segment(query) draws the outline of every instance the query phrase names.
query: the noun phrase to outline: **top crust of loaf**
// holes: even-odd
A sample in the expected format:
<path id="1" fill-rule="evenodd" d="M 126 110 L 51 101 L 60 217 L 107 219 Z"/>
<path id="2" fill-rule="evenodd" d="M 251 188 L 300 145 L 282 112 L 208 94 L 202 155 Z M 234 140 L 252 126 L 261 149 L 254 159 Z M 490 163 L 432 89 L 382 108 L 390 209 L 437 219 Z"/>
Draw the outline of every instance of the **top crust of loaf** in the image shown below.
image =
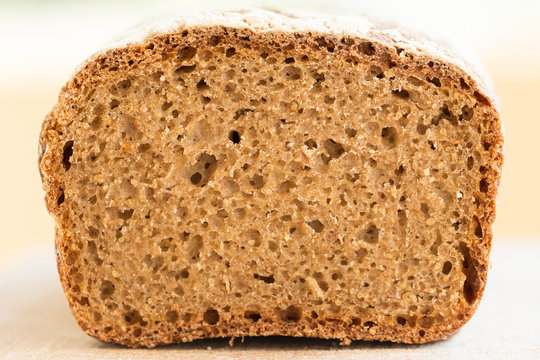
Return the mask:
<path id="1" fill-rule="evenodd" d="M 467 54 L 462 53 L 446 44 L 429 39 L 426 34 L 418 34 L 393 23 L 388 23 L 362 16 L 325 15 L 316 13 L 276 10 L 244 7 L 238 8 L 203 10 L 190 9 L 177 14 L 151 20 L 130 29 L 114 40 L 94 56 L 98 56 L 105 51 L 130 45 L 143 44 L 153 37 L 163 34 L 179 32 L 187 28 L 200 27 L 221 27 L 247 29 L 255 32 L 314 33 L 319 33 L 337 36 L 344 35 L 361 38 L 377 42 L 388 47 L 397 47 L 415 55 L 430 57 L 461 69 L 474 80 L 480 93 L 489 98 L 492 105 L 500 112 L 493 88 L 489 78 L 481 66 L 467 58 Z"/>
<path id="2" fill-rule="evenodd" d="M 456 320 L 451 329 L 423 338 L 396 338 L 396 341 L 411 342 L 425 342 L 444 338 L 454 332 L 470 318 L 478 306 L 486 279 L 492 235 L 492 227 L 495 217 L 495 202 L 502 164 L 502 126 L 497 105 L 488 84 L 469 63 L 453 56 L 437 43 L 415 36 L 394 27 L 390 28 L 375 23 L 365 18 L 345 17 L 327 17 L 316 15 L 294 15 L 259 9 L 241 9 L 239 10 L 186 12 L 181 16 L 139 27 L 101 52 L 95 54 L 78 69 L 73 77 L 63 88 L 58 103 L 44 121 L 39 145 L 39 164 L 47 207 L 57 222 L 57 247 L 62 248 L 68 245 L 70 241 L 67 216 L 57 203 L 62 194 L 59 185 L 61 181 L 58 171 L 61 166 L 62 143 L 58 134 L 69 125 L 73 109 L 72 105 L 78 97 L 78 88 L 92 84 L 92 78 L 99 73 L 99 62 L 115 63 L 124 58 L 123 51 L 138 51 L 151 41 L 161 41 L 169 34 L 181 34 L 187 30 L 205 31 L 210 35 L 217 31 L 232 30 L 248 31 L 259 35 L 258 41 L 273 41 L 283 43 L 297 34 L 315 41 L 321 39 L 321 51 L 334 52 L 331 44 L 345 37 L 366 41 L 392 52 L 388 61 L 396 61 L 416 66 L 427 66 L 438 72 L 459 82 L 474 96 L 483 109 L 484 118 L 490 122 L 490 156 L 491 168 L 486 176 L 488 183 L 483 205 L 485 213 L 480 225 L 483 231 L 483 237 L 478 239 L 471 249 L 471 256 L 475 260 L 481 284 L 477 298 L 466 315 Z M 66 260 L 59 255 L 57 259 L 62 282 L 72 308 L 76 309 L 69 283 L 69 267 Z M 106 334 L 98 334 L 102 339 L 130 344 L 128 340 L 107 338 Z M 391 332 L 382 337 L 371 337 L 366 333 L 364 338 L 387 340 L 393 336 Z M 291 329 L 283 334 L 302 334 Z M 147 343 L 146 346 L 154 346 L 158 343 Z M 151 57 L 145 53 L 137 56 Z M 79 320 L 75 309 L 74 316 Z"/>

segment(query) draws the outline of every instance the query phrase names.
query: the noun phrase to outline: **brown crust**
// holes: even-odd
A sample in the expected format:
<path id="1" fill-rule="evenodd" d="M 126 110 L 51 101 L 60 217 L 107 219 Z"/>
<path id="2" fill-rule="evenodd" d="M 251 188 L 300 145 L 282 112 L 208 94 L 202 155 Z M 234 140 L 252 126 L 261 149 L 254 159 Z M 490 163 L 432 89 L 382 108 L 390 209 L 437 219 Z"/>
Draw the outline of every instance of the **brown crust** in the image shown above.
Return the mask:
<path id="1" fill-rule="evenodd" d="M 172 33 L 164 33 L 149 39 L 144 44 L 132 44 L 98 54 L 85 63 L 61 91 L 58 103 L 44 121 L 39 142 L 39 166 L 45 192 L 45 204 L 57 223 L 56 240 L 58 269 L 63 288 L 74 316 L 80 325 L 87 333 L 104 341 L 118 343 L 133 347 L 141 346 L 152 347 L 157 345 L 210 337 L 229 337 L 279 335 L 345 339 L 377 340 L 411 343 L 423 343 L 446 338 L 468 321 L 475 311 L 482 296 L 486 280 L 492 237 L 492 227 L 495 217 L 495 203 L 503 159 L 502 150 L 503 140 L 500 117 L 491 97 L 470 75 L 457 65 L 443 60 L 423 50 L 413 52 L 392 46 L 394 40 L 376 32 L 365 38 L 327 33 L 274 31 L 258 32 L 251 29 L 214 26 L 195 26 Z M 108 332 L 100 331 L 89 319 L 83 318 L 79 310 L 81 306 L 78 292 L 70 272 L 71 268 L 66 254 L 72 242 L 73 235 L 68 227 L 70 221 L 68 213 L 57 200 L 62 196 L 61 164 L 62 152 L 61 133 L 69 126 L 83 89 L 98 81 L 102 71 L 117 67 L 139 66 L 129 60 L 153 61 L 172 53 L 175 48 L 189 44 L 204 46 L 211 36 L 220 36 L 222 40 L 240 46 L 263 47 L 272 42 L 284 48 L 291 43 L 306 46 L 309 52 L 325 52 L 329 55 L 360 62 L 364 59 L 403 68 L 418 68 L 428 74 L 452 79 L 477 99 L 477 108 L 489 130 L 485 136 L 485 147 L 489 148 L 489 167 L 484 170 L 488 184 L 487 191 L 475 194 L 484 210 L 479 222 L 482 233 L 473 244 L 470 251 L 478 276 L 478 296 L 454 321 L 428 329 L 421 335 L 412 329 L 393 327 L 378 327 L 375 332 L 368 326 L 356 325 L 347 320 L 314 324 L 300 321 L 292 323 L 285 322 L 277 317 L 257 322 L 224 322 L 214 326 L 197 323 L 189 327 L 178 328 L 170 324 L 162 325 L 157 334 L 146 334 L 136 337 L 127 332 L 119 332 L 113 329 Z M 366 44 L 373 46 L 366 50 Z"/>

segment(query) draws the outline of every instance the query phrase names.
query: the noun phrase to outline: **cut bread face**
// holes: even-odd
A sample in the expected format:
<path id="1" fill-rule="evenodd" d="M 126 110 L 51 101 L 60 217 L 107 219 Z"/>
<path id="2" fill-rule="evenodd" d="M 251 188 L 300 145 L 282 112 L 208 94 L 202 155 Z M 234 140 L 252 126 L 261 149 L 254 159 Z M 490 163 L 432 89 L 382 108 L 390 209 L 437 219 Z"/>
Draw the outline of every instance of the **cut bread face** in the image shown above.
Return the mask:
<path id="1" fill-rule="evenodd" d="M 87 333 L 108 342 L 147 347 L 210 337 L 278 335 L 420 343 L 444 338 L 458 329 L 472 316 L 482 295 L 486 279 L 497 188 L 502 158 L 502 139 L 499 116 L 490 99 L 464 70 L 429 54 L 414 53 L 376 39 L 325 33 L 270 31 L 214 26 L 196 26 L 148 38 L 145 42 L 103 52 L 90 59 L 64 88 L 58 103 L 43 125 L 40 162 L 48 208 L 57 221 L 58 269 L 74 317 Z"/>

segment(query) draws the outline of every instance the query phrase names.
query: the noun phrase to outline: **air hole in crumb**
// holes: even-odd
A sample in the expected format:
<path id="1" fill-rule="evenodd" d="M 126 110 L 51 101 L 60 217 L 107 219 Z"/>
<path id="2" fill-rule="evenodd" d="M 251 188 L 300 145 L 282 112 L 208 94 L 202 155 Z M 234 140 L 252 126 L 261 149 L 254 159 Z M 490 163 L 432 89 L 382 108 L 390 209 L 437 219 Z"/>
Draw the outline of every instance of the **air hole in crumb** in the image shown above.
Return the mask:
<path id="1" fill-rule="evenodd" d="M 367 255 L 368 251 L 367 249 L 363 248 L 359 248 L 359 249 L 355 251 L 356 259 L 357 262 L 360 263 L 362 262 Z"/>
<path id="2" fill-rule="evenodd" d="M 260 246 L 261 242 L 261 235 L 259 231 L 255 230 L 250 230 L 243 232 L 241 235 L 244 239 L 250 246 L 254 246 L 256 247 Z"/>
<path id="3" fill-rule="evenodd" d="M 423 124 L 418 124 L 417 128 L 417 132 L 422 135 L 425 135 L 428 128 L 428 126 Z"/>
<path id="4" fill-rule="evenodd" d="M 118 107 L 120 103 L 120 101 L 116 99 L 112 99 L 110 103 L 110 109 L 114 109 Z"/>
<path id="5" fill-rule="evenodd" d="M 118 212 L 118 216 L 120 219 L 127 220 L 131 218 L 134 212 L 134 209 L 128 209 L 126 210 L 120 211 Z"/>
<path id="6" fill-rule="evenodd" d="M 244 314 L 244 318 L 252 320 L 254 322 L 260 321 L 261 317 L 260 313 L 252 311 L 246 311 Z"/>
<path id="7" fill-rule="evenodd" d="M 450 261 L 446 261 L 443 265 L 442 272 L 444 274 L 449 274 L 452 268 L 452 263 Z"/>
<path id="8" fill-rule="evenodd" d="M 226 57 L 231 57 L 236 54 L 236 49 L 233 47 L 226 49 Z"/>
<path id="9" fill-rule="evenodd" d="M 213 36 L 211 36 L 209 40 L 209 45 L 213 46 L 217 46 L 218 45 L 220 41 L 220 37 L 215 35 Z"/>
<path id="10" fill-rule="evenodd" d="M 140 337 L 142 334 L 142 329 L 140 328 L 136 328 L 133 332 L 133 336 L 136 337 Z"/>
<path id="11" fill-rule="evenodd" d="M 441 87 L 441 83 L 439 79 L 436 77 L 431 78 L 427 77 L 426 80 L 430 83 L 434 84 L 437 87 Z"/>
<path id="12" fill-rule="evenodd" d="M 198 82 L 196 86 L 199 91 L 203 91 L 208 89 L 210 88 L 208 84 L 206 82 L 204 78 Z"/>
<path id="13" fill-rule="evenodd" d="M 355 129 L 350 128 L 346 128 L 345 131 L 346 135 L 350 138 L 354 138 L 356 136 L 357 132 L 357 130 Z"/>
<path id="14" fill-rule="evenodd" d="M 300 308 L 292 305 L 283 310 L 280 310 L 279 313 L 282 321 L 289 322 L 296 322 L 300 320 L 302 316 L 302 312 Z"/>
<path id="15" fill-rule="evenodd" d="M 373 244 L 377 242 L 379 238 L 379 230 L 375 225 L 371 224 L 366 230 L 363 236 L 363 240 L 367 242 L 368 243 Z"/>
<path id="16" fill-rule="evenodd" d="M 121 80 L 123 81 L 118 82 L 117 87 L 121 89 L 126 90 L 130 88 L 131 86 L 131 81 L 127 79 L 125 80 Z"/>
<path id="17" fill-rule="evenodd" d="M 151 146 L 149 143 L 142 143 L 144 144 L 140 144 L 137 149 L 139 151 L 137 152 L 143 153 L 149 150 Z"/>
<path id="18" fill-rule="evenodd" d="M 474 164 L 474 160 L 472 156 L 469 156 L 467 160 L 467 169 L 470 170 L 473 168 Z"/>
<path id="19" fill-rule="evenodd" d="M 273 274 L 269 275 L 270 276 L 265 276 L 257 274 L 254 274 L 254 278 L 260 280 L 261 280 L 268 284 L 274 283 L 275 281 Z"/>
<path id="20" fill-rule="evenodd" d="M 264 185 L 265 184 L 263 176 L 256 174 L 249 180 L 250 185 L 256 189 L 261 189 Z"/>
<path id="21" fill-rule="evenodd" d="M 481 180 L 479 185 L 480 187 L 480 191 L 484 193 L 487 193 L 489 189 L 489 185 L 486 179 L 484 178 L 482 179 Z"/>
<path id="22" fill-rule="evenodd" d="M 490 100 L 485 96 L 479 92 L 477 91 L 475 91 L 473 95 L 480 104 L 488 106 L 490 105 Z"/>
<path id="23" fill-rule="evenodd" d="M 168 238 L 163 239 L 159 242 L 159 246 L 162 252 L 168 252 L 171 247 L 173 239 L 174 238 L 170 237 Z"/>
<path id="24" fill-rule="evenodd" d="M 398 316 L 396 320 L 399 325 L 404 326 L 406 325 L 406 319 L 400 316 Z"/>
<path id="25" fill-rule="evenodd" d="M 427 329 L 431 328 L 434 322 L 434 318 L 431 316 L 426 316 L 418 320 L 418 322 L 419 326 Z"/>
<path id="26" fill-rule="evenodd" d="M 395 89 L 397 90 L 392 90 L 392 94 L 397 97 L 402 99 L 406 99 L 409 98 L 409 93 L 408 91 L 403 89 L 399 90 Z"/>
<path id="27" fill-rule="evenodd" d="M 358 50 L 366 55 L 370 56 L 374 54 L 375 53 L 375 49 L 372 43 L 370 42 L 363 42 L 358 46 Z"/>
<path id="28" fill-rule="evenodd" d="M 217 167 L 217 161 L 215 156 L 204 153 L 199 156 L 199 157 L 194 165 L 190 166 L 187 171 L 187 175 L 189 178 L 191 183 L 197 186 L 202 187 L 206 185 L 214 173 Z"/>
<path id="29" fill-rule="evenodd" d="M 396 129 L 393 127 L 386 127 L 382 129 L 381 134 L 383 141 L 387 148 L 391 149 L 395 147 L 397 143 L 398 134 Z"/>
<path id="30" fill-rule="evenodd" d="M 81 297 L 81 299 L 79 301 L 80 305 L 84 306 L 88 306 L 89 305 L 89 301 L 88 297 Z"/>
<path id="31" fill-rule="evenodd" d="M 367 321 L 365 322 L 364 322 L 363 326 L 369 328 L 371 328 L 378 325 L 375 322 L 371 321 Z"/>
<path id="32" fill-rule="evenodd" d="M 373 77 L 380 79 L 384 78 L 384 72 L 380 67 L 376 66 L 370 66 L 369 71 L 368 69 L 368 74 Z"/>
<path id="33" fill-rule="evenodd" d="M 179 317 L 178 312 L 174 310 L 168 310 L 165 316 L 167 322 L 173 323 L 177 322 L 177 321 Z"/>
<path id="34" fill-rule="evenodd" d="M 279 193 L 287 193 L 292 189 L 296 187 L 296 183 L 292 182 L 294 181 L 287 180 L 278 185 L 278 189 L 277 189 Z"/>
<path id="35" fill-rule="evenodd" d="M 316 278 L 317 285 L 323 292 L 327 292 L 329 290 L 329 286 L 327 282 L 322 278 L 322 274 L 319 272 L 318 272 L 314 274 L 315 280 Z"/>
<path id="36" fill-rule="evenodd" d="M 180 277 L 185 279 L 189 277 L 189 269 L 187 268 L 185 268 L 180 271 Z"/>
<path id="37" fill-rule="evenodd" d="M 304 142 L 304 143 L 307 147 L 308 149 L 312 149 L 317 148 L 317 144 L 313 139 L 309 139 Z"/>
<path id="38" fill-rule="evenodd" d="M 419 336 L 422 337 L 426 336 L 425 335 L 425 331 L 424 330 L 420 330 L 419 332 Z"/>
<path id="39" fill-rule="evenodd" d="M 325 74 L 321 73 L 317 72 L 319 71 L 314 71 L 312 74 L 312 76 L 316 83 L 324 82 L 325 80 Z"/>
<path id="40" fill-rule="evenodd" d="M 67 265 L 73 265 L 77 259 L 79 255 L 80 254 L 76 251 L 70 253 L 69 254 L 66 258 L 66 261 Z"/>
<path id="41" fill-rule="evenodd" d="M 398 213 L 399 225 L 402 226 L 406 226 L 408 220 L 406 212 L 404 210 L 400 209 L 397 213 Z"/>
<path id="42" fill-rule="evenodd" d="M 177 60 L 179 61 L 183 61 L 192 59 L 196 54 L 197 50 L 193 47 L 187 46 L 178 51 L 177 56 Z"/>
<path id="43" fill-rule="evenodd" d="M 466 105 L 464 106 L 463 106 L 461 110 L 462 112 L 459 117 L 460 120 L 467 121 L 473 118 L 474 112 L 473 108 L 470 107 Z"/>
<path id="44" fill-rule="evenodd" d="M 477 298 L 481 283 L 476 267 L 471 256 L 469 247 L 462 241 L 459 246 L 459 251 L 463 254 L 462 271 L 466 278 L 463 285 L 463 295 L 466 301 L 470 304 L 474 302 Z"/>
<path id="45" fill-rule="evenodd" d="M 316 219 L 317 220 L 314 220 L 307 222 L 308 226 L 309 226 L 317 233 L 319 233 L 323 231 L 324 229 L 324 224 L 322 224 L 322 222 Z"/>
<path id="46" fill-rule="evenodd" d="M 475 234 L 478 238 L 482 238 L 483 237 L 483 233 L 482 228 L 477 217 L 475 216 L 474 215 L 473 220 L 475 228 Z"/>
<path id="47" fill-rule="evenodd" d="M 199 258 L 200 254 L 200 250 L 202 249 L 203 245 L 203 240 L 201 235 L 195 235 L 191 237 L 190 237 L 188 241 L 187 251 L 188 257 L 192 260 L 196 260 Z"/>
<path id="48" fill-rule="evenodd" d="M 324 47 L 326 47 L 327 51 L 332 52 L 334 52 L 335 48 L 335 47 L 334 43 L 330 40 L 326 38 L 321 36 L 322 37 L 315 38 L 315 40 L 319 46 Z"/>
<path id="49" fill-rule="evenodd" d="M 236 120 L 245 115 L 249 113 L 255 112 L 253 111 L 255 110 L 248 108 L 240 108 L 242 109 L 238 109 L 235 113 L 234 118 Z"/>
<path id="50" fill-rule="evenodd" d="M 278 247 L 277 243 L 275 241 L 271 240 L 269 241 L 268 242 L 268 248 L 273 252 L 277 251 Z"/>
<path id="51" fill-rule="evenodd" d="M 137 310 L 132 310 L 130 311 L 129 311 L 124 314 L 124 318 L 125 322 L 129 325 L 132 325 L 136 323 L 140 323 L 142 322 L 142 318 L 140 314 Z"/>
<path id="52" fill-rule="evenodd" d="M 324 102 L 329 105 L 334 104 L 335 100 L 335 97 L 331 97 L 327 95 L 326 95 L 324 99 Z"/>
<path id="53" fill-rule="evenodd" d="M 60 195 L 57 199 L 57 205 L 60 206 L 63 202 L 64 204 L 65 198 L 64 192 L 61 188 L 60 190 L 61 194 Z"/>
<path id="54" fill-rule="evenodd" d="M 99 232 L 96 228 L 92 227 L 89 227 L 88 230 L 89 236 L 92 238 L 97 238 L 99 234 Z"/>
<path id="55" fill-rule="evenodd" d="M 90 125 L 92 129 L 97 130 L 100 126 L 102 123 L 102 119 L 98 116 L 91 121 L 93 122 L 90 122 Z"/>
<path id="56" fill-rule="evenodd" d="M 235 130 L 234 130 L 229 133 L 229 140 L 236 144 L 240 143 L 241 138 L 239 132 Z"/>
<path id="57" fill-rule="evenodd" d="M 73 146 L 74 142 L 73 141 L 69 141 L 65 143 L 63 150 L 63 155 L 62 162 L 63 166 L 66 171 L 70 169 L 71 165 L 70 159 L 73 154 Z"/>
<path id="58" fill-rule="evenodd" d="M 194 71 L 196 67 L 196 65 L 192 65 L 188 66 L 181 66 L 175 70 L 175 73 L 180 74 L 186 73 L 190 73 Z"/>
<path id="59" fill-rule="evenodd" d="M 217 324 L 220 318 L 218 311 L 214 309 L 209 309 L 207 310 L 206 310 L 203 316 L 204 321 L 209 324 L 212 325 L 213 325 Z"/>
<path id="60" fill-rule="evenodd" d="M 301 78 L 302 70 L 298 67 L 290 65 L 284 67 L 283 72 L 286 78 L 290 79 L 291 80 L 297 80 Z"/>
<path id="61" fill-rule="evenodd" d="M 342 144 L 338 143 L 332 139 L 327 139 L 324 143 L 324 147 L 325 149 L 328 153 L 329 157 L 325 163 L 327 164 L 330 160 L 339 158 L 345 151 L 345 150 Z"/>
<path id="62" fill-rule="evenodd" d="M 195 185 L 199 184 L 200 180 L 201 182 L 202 177 L 201 173 L 197 172 L 195 172 L 190 178 L 191 183 Z"/>
<path id="63" fill-rule="evenodd" d="M 290 58 L 287 58 L 283 61 L 287 64 L 290 64 L 295 62 L 295 59 L 292 57 L 288 57 Z"/>
<path id="64" fill-rule="evenodd" d="M 331 277 L 333 281 L 337 281 L 338 279 L 342 278 L 342 274 L 338 272 L 337 273 L 333 273 Z M 346 265 L 346 261 L 345 259 L 345 264 L 342 265 Z M 343 259 L 342 262 L 344 262 Z"/>

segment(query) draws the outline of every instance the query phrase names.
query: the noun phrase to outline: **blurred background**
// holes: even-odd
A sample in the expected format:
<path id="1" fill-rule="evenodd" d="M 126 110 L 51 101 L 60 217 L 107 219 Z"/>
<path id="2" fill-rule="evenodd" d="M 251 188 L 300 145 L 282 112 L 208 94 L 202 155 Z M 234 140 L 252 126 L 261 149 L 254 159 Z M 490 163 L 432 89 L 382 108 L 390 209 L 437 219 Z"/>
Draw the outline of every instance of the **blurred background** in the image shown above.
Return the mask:
<path id="1" fill-rule="evenodd" d="M 245 1 L 173 0 L 146 1 L 138 0 L 51 1 L 25 0 L 13 1 L 0 0 L 0 165 L 0 222 L 0 269 L 12 259 L 29 250 L 41 248 L 53 253 L 54 224 L 46 211 L 37 166 L 37 142 L 42 119 L 55 103 L 60 89 L 76 66 L 124 30 L 150 18 L 186 8 L 217 6 L 260 6 L 293 10 L 297 9 L 337 14 L 355 14 L 368 13 L 372 16 L 396 21 L 410 28 L 426 32 L 433 38 L 445 39 L 464 49 L 480 60 L 492 78 L 499 97 L 506 130 L 505 166 L 500 190 L 494 244 L 524 239 L 531 242 L 540 241 L 540 84 L 540 1 L 472 1 L 456 0 L 449 2 L 411 0 L 406 1 L 350 0 L 297 0 Z"/>

